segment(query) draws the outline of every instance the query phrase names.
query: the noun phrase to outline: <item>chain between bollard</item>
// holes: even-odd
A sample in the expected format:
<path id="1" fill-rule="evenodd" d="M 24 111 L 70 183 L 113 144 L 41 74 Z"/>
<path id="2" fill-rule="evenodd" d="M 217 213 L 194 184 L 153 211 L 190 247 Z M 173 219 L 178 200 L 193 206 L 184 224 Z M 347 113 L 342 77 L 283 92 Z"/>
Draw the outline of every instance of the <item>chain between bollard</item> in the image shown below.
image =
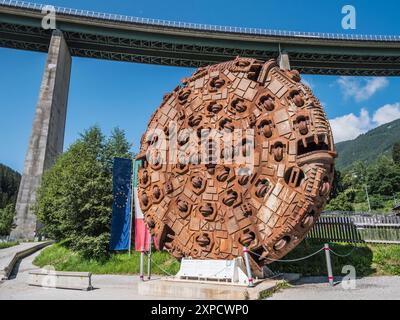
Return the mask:
<path id="1" fill-rule="evenodd" d="M 164 269 L 158 264 L 153 260 L 152 259 L 152 264 L 159 269 L 168 276 L 173 277 L 174 275 L 168 272 Z M 145 252 L 143 253 L 148 256 L 149 256 L 149 253 Z"/>
<path id="2" fill-rule="evenodd" d="M 334 279 L 332 274 L 332 270 L 330 257 L 329 252 L 339 257 L 346 257 L 352 254 L 357 247 L 355 245 L 350 252 L 344 255 L 339 254 L 330 248 L 328 244 L 326 244 L 318 250 L 304 257 L 294 259 L 282 260 L 277 259 L 265 258 L 267 260 L 274 262 L 288 263 L 302 261 L 310 258 L 314 256 L 323 251 L 325 251 L 327 263 L 328 275 L 328 280 L 331 285 L 333 285 L 333 281 Z M 249 281 L 249 287 L 254 286 L 254 281 L 252 277 L 249 258 L 247 253 L 251 253 L 257 256 L 262 256 L 255 252 L 250 250 L 246 247 L 243 247 L 243 253 L 247 272 Z M 142 247 L 141 254 L 141 274 L 140 278 L 144 281 L 144 275 L 142 271 L 144 267 L 142 264 L 142 256 L 147 255 L 148 257 L 152 254 L 147 252 Z M 169 276 L 175 276 L 168 272 L 158 264 L 156 262 L 152 261 L 153 264 L 164 273 Z"/>
<path id="3" fill-rule="evenodd" d="M 321 248 L 315 252 L 307 256 L 299 258 L 287 260 L 281 260 L 277 259 L 265 258 L 267 260 L 274 262 L 280 262 L 285 263 L 285 262 L 289 263 L 292 262 L 296 262 L 300 261 L 305 260 L 319 253 L 324 250 L 324 247 Z M 261 256 L 261 255 L 254 252 L 250 250 L 247 250 L 250 252 L 256 255 L 257 256 Z"/>
<path id="4" fill-rule="evenodd" d="M 346 254 L 341 254 L 337 253 L 333 250 L 330 248 L 329 247 L 330 252 L 336 256 L 344 258 L 345 257 L 347 257 L 351 255 L 355 250 L 356 248 L 357 250 L 357 246 L 353 246 L 353 248 Z"/>
<path id="5" fill-rule="evenodd" d="M 323 251 L 325 251 L 326 262 L 327 264 L 328 280 L 330 285 L 333 286 L 334 284 L 334 280 L 330 256 L 331 249 L 330 249 L 328 244 L 326 244 L 318 250 L 311 254 L 301 258 L 286 260 L 282 260 L 266 258 L 268 260 L 274 262 L 283 262 L 287 263 L 294 262 L 302 261 L 314 256 Z M 254 252 L 249 251 L 258 256 L 262 256 Z"/>

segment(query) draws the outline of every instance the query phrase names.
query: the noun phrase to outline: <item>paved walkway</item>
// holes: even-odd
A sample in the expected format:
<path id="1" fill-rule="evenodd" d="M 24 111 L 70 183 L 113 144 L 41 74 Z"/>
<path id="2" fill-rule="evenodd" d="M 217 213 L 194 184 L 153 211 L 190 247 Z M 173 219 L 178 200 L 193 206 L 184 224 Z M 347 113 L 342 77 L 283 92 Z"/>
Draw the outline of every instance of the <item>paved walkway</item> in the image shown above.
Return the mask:
<path id="1" fill-rule="evenodd" d="M 3 270 L 8 264 L 10 260 L 14 256 L 16 252 L 25 250 L 30 248 L 36 245 L 37 243 L 32 242 L 32 243 L 27 242 L 29 243 L 24 243 L 11 247 L 3 249 L 0 249 L 0 270 Z"/>
<path id="2" fill-rule="evenodd" d="M 0 281 L 0 300 L 12 300 L 16 299 L 27 300 L 110 300 L 152 300 L 177 299 L 171 296 L 166 297 L 140 296 L 138 293 L 138 285 L 139 281 L 138 276 L 100 275 L 92 275 L 92 283 L 95 289 L 91 291 L 64 290 L 27 286 L 28 272 L 37 268 L 31 263 L 39 253 L 38 251 L 22 260 L 15 268 L 9 280 Z M 317 278 L 303 278 L 294 285 L 275 294 L 269 299 L 274 300 L 353 300 L 376 299 L 386 300 L 391 299 L 396 299 L 400 300 L 400 277 L 370 277 L 357 279 L 355 289 L 346 289 L 339 283 L 332 288 L 325 282 L 327 278 Z"/>
<path id="3" fill-rule="evenodd" d="M 1 276 L 4 272 L 4 270 L 8 269 L 8 268 L 16 253 L 31 249 L 32 248 L 37 246 L 43 244 L 43 242 L 26 242 L 15 246 L 3 249 L 0 249 L 0 278 L 1 280 Z"/>
<path id="4" fill-rule="evenodd" d="M 147 297 L 139 296 L 137 287 L 139 282 L 138 276 L 100 275 L 92 275 L 92 284 L 95 290 L 89 291 L 67 290 L 28 286 L 27 282 L 29 271 L 39 269 L 31 263 L 39 253 L 38 251 L 22 260 L 16 267 L 9 280 L 0 281 L 0 300 L 73 300 L 153 300 L 174 299 L 174 297 L 157 297 L 149 296 Z"/>
<path id="5" fill-rule="evenodd" d="M 329 286 L 326 282 L 326 278 L 321 279 L 316 277 L 304 278 L 291 287 L 274 294 L 269 300 L 353 300 L 393 300 L 391 299 L 400 300 L 400 276 L 385 276 L 383 277 L 369 277 L 358 279 L 356 281 L 354 289 L 345 289 L 340 282 L 336 283 L 334 287 Z"/>

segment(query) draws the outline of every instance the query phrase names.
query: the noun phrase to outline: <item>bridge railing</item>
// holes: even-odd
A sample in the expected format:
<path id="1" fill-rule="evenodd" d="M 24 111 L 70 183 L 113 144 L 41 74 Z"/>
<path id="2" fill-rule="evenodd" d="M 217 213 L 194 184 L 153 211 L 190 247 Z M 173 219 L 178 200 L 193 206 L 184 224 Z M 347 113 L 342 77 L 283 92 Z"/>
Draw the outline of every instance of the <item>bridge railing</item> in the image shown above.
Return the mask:
<path id="1" fill-rule="evenodd" d="M 58 14 L 84 17 L 119 22 L 152 25 L 172 28 L 218 32 L 227 33 L 252 34 L 262 36 L 291 37 L 343 40 L 372 41 L 400 41 L 400 36 L 396 35 L 373 35 L 351 34 L 329 33 L 294 31 L 275 30 L 271 29 L 224 26 L 192 23 L 137 17 L 115 14 L 102 13 L 93 11 L 84 10 L 61 7 L 53 6 Z M 0 6 L 7 6 L 27 9 L 41 12 L 47 5 L 28 2 L 24 1 L 8 0 L 0 0 Z"/>
<path id="2" fill-rule="evenodd" d="M 320 241 L 343 242 L 368 243 L 379 243 L 396 244 L 400 245 L 400 217 L 383 215 L 367 215 L 341 214 L 337 215 L 323 214 L 311 230 L 307 236 L 308 239 L 315 239 Z"/>

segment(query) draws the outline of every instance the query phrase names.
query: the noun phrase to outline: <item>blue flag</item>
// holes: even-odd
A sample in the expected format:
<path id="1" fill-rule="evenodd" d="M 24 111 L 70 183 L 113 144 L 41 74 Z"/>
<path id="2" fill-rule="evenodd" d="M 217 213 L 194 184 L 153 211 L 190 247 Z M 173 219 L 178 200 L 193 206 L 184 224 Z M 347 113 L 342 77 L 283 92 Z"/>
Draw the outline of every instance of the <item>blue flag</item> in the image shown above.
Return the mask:
<path id="1" fill-rule="evenodd" d="M 131 226 L 131 216 L 132 178 L 132 159 L 114 158 L 113 171 L 113 195 L 112 218 L 110 244 L 110 250 L 115 250 L 117 251 L 129 249 Z"/>

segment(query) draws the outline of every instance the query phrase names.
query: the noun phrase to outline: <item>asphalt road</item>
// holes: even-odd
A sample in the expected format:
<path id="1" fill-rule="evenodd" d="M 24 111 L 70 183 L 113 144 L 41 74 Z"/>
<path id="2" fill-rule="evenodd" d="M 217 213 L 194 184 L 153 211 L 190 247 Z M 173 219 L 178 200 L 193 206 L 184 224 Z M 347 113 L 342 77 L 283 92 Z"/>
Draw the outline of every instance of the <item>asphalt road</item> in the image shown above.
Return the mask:
<path id="1" fill-rule="evenodd" d="M 294 285 L 275 294 L 267 300 L 294 300 L 298 299 L 303 300 L 394 300 L 400 300 L 400 276 L 381 276 L 379 277 L 368 277 L 355 280 L 355 288 L 346 287 L 350 283 L 346 282 L 344 287 L 340 281 L 336 282 L 333 288 L 327 282 L 326 278 L 319 278 L 315 277 L 311 278 L 303 278 Z"/>

